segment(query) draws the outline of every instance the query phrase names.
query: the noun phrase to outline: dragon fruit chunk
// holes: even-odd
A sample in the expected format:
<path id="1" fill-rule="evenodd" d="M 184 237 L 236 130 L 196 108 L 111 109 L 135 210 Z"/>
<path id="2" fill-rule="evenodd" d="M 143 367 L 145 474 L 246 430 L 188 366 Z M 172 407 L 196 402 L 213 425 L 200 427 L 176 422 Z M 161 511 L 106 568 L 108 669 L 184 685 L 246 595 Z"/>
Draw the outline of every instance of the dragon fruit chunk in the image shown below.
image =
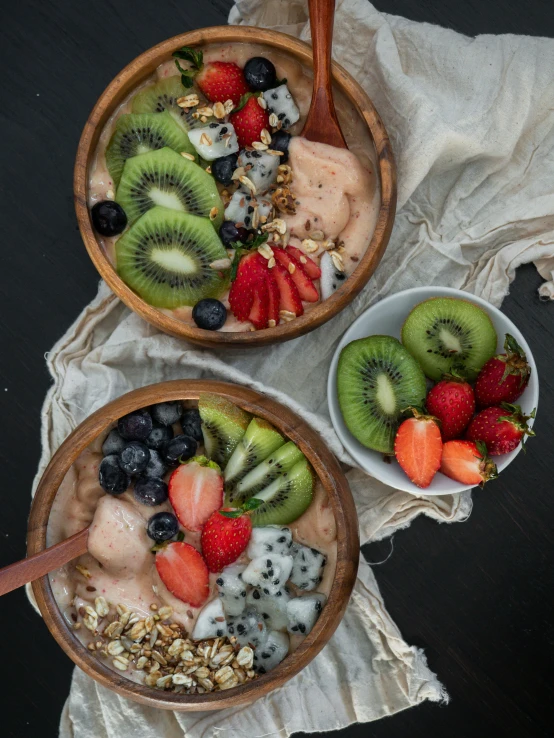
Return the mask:
<path id="1" fill-rule="evenodd" d="M 321 299 L 324 300 L 329 298 L 342 284 L 346 278 L 345 274 L 336 269 L 334 265 L 331 257 L 328 252 L 324 252 L 321 257 L 320 264 L 321 274 L 320 283 Z"/>
<path id="2" fill-rule="evenodd" d="M 264 645 L 267 639 L 268 632 L 267 627 L 263 618 L 257 611 L 252 608 L 247 608 L 241 615 L 228 618 L 228 635 L 236 637 L 241 647 L 248 645 L 254 648 Z"/>
<path id="3" fill-rule="evenodd" d="M 282 124 L 282 128 L 286 129 L 298 121 L 300 117 L 300 113 L 292 95 L 285 83 L 275 88 L 268 90 L 263 93 L 263 97 L 267 104 L 268 113 L 274 113 Z"/>
<path id="4" fill-rule="evenodd" d="M 246 169 L 246 176 L 254 185 L 258 195 L 266 193 L 270 187 L 276 180 L 280 161 L 280 157 L 256 150 L 251 151 L 243 150 L 238 157 L 238 165 Z M 241 188 L 248 192 L 249 190 L 245 185 L 241 184 Z"/>
<path id="5" fill-rule="evenodd" d="M 299 589 L 307 591 L 314 590 L 321 582 L 323 569 L 326 564 L 326 557 L 320 552 L 315 549 L 295 543 L 291 551 L 294 560 L 292 572 L 290 580 Z"/>
<path id="6" fill-rule="evenodd" d="M 216 583 L 224 611 L 227 616 L 238 616 L 244 611 L 246 604 L 247 590 L 246 586 L 242 580 L 242 574 L 246 567 L 245 565 L 239 565 L 235 564 L 227 567 L 219 574 Z"/>
<path id="7" fill-rule="evenodd" d="M 271 212 L 272 206 L 269 200 L 262 198 L 257 198 L 246 194 L 237 189 L 233 194 L 225 210 L 225 220 L 229 220 L 235 223 L 244 223 L 245 227 L 250 227 L 252 220 L 252 215 L 256 207 L 258 208 L 258 214 L 260 219 L 264 217 L 267 218 Z"/>
<path id="8" fill-rule="evenodd" d="M 228 631 L 222 604 L 220 599 L 216 598 L 208 603 L 201 611 L 196 622 L 191 636 L 193 640 L 203 640 L 209 638 L 222 637 L 226 635 Z"/>
<path id="9" fill-rule="evenodd" d="M 276 554 L 282 556 L 287 555 L 291 555 L 292 539 L 292 535 L 289 528 L 281 528 L 277 526 L 266 526 L 253 528 L 246 554 L 251 560 L 269 554 Z"/>
<path id="10" fill-rule="evenodd" d="M 254 669 L 260 674 L 264 674 L 275 668 L 278 664 L 282 662 L 287 655 L 289 650 L 289 638 L 287 634 L 275 631 L 271 631 L 263 647 L 257 648 L 254 654 Z"/>
<path id="11" fill-rule="evenodd" d="M 263 556 L 253 559 L 247 567 L 242 576 L 244 582 L 260 589 L 267 595 L 272 595 L 281 589 L 289 578 L 292 570 L 293 560 L 291 556 L 270 555 L 271 557 Z"/>
<path id="12" fill-rule="evenodd" d="M 205 127 L 193 129 L 188 132 L 190 142 L 201 157 L 207 161 L 211 161 L 230 154 L 238 152 L 239 148 L 235 130 L 232 124 L 228 123 L 212 123 Z"/>
<path id="13" fill-rule="evenodd" d="M 279 631 L 286 631 L 288 622 L 287 609 L 287 605 L 291 598 L 289 591 L 286 587 L 271 595 L 267 595 L 258 589 L 254 589 L 247 595 L 247 606 L 253 607 L 262 617 L 269 629 Z"/>
<path id="14" fill-rule="evenodd" d="M 301 635 L 306 635 L 310 633 L 320 615 L 326 600 L 326 596 L 318 593 L 291 599 L 287 605 L 288 627 L 288 632 L 292 634 Z"/>

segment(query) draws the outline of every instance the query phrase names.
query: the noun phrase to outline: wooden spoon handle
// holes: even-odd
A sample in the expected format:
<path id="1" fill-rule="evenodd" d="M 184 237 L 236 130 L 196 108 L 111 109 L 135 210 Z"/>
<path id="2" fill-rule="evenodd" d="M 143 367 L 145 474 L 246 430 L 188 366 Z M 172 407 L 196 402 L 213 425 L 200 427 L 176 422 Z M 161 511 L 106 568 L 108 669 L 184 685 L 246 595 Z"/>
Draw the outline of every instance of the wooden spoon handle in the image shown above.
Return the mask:
<path id="1" fill-rule="evenodd" d="M 88 527 L 73 536 L 30 557 L 0 569 L 0 596 L 5 594 L 29 582 L 33 581 L 62 566 L 72 560 L 87 552 L 87 544 L 89 529 Z"/>

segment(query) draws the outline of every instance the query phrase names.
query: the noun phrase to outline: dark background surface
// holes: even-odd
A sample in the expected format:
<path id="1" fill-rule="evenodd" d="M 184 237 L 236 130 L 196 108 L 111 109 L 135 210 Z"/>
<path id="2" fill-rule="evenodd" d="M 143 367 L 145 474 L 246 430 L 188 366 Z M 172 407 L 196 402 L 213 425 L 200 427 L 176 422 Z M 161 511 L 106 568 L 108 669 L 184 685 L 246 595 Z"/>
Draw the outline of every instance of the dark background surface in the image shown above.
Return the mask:
<path id="1" fill-rule="evenodd" d="M 117 72 L 143 50 L 168 37 L 192 28 L 225 23 L 231 0 L 161 0 L 151 3 L 128 0 L 86 2 L 33 0 L 3 4 L 0 51 L 2 78 L 0 86 L 2 244 L 0 250 L 0 460 L 3 506 L 0 518 L 0 567 L 24 556 L 24 536 L 31 484 L 40 455 L 38 415 L 50 381 L 42 357 L 97 291 L 97 275 L 79 238 L 72 203 L 72 165 L 81 129 L 96 99 Z M 394 537 L 394 556 L 374 569 L 388 608 L 408 642 L 424 648 L 430 664 L 448 690 L 452 699 L 448 707 L 428 703 L 380 722 L 355 726 L 332 736 L 381 738 L 420 737 L 552 736 L 553 597 L 554 571 L 552 440 L 554 433 L 553 334 L 554 304 L 540 304 L 536 291 L 541 279 L 530 265 L 521 269 L 502 308 L 524 332 L 534 352 L 541 379 L 541 406 L 536 429 L 538 436 L 495 485 L 474 495 L 475 508 L 468 523 L 442 527 L 422 517 Z M 0 613 L 2 640 L 2 732 L 3 736 L 55 738 L 73 667 L 27 603 L 22 590 L 1 598 Z M 554 36 L 554 8 L 549 0 L 418 0 L 375 0 L 380 10 L 447 26 L 467 34 L 512 33 Z M 363 549 L 369 561 L 382 561 L 390 551 L 390 540 Z"/>

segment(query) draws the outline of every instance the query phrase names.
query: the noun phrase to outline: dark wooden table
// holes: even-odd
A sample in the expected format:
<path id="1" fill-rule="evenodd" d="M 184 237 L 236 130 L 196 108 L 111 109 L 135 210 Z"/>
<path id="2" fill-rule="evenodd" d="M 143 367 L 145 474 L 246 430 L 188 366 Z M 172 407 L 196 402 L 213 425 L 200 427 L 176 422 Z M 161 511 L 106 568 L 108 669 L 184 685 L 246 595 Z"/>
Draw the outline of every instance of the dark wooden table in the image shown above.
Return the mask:
<path id="1" fill-rule="evenodd" d="M 72 166 L 79 135 L 93 103 L 117 71 L 146 48 L 183 30 L 225 23 L 231 0 L 137 2 L 133 0 L 98 0 L 92 2 L 21 0 L 4 4 L 2 16 L 0 111 L 2 152 L 0 209 L 3 235 L 0 250 L 0 464 L 3 505 L 0 520 L 0 566 L 22 557 L 31 484 L 39 457 L 40 408 L 50 381 L 42 357 L 97 291 L 97 277 L 78 235 L 72 204 Z M 521 268 L 502 309 L 519 325 L 533 349 L 541 377 L 541 405 L 536 429 L 538 436 L 495 485 L 474 495 L 475 509 L 466 524 L 438 525 L 422 518 L 394 537 L 394 556 L 375 570 L 387 606 L 408 642 L 424 648 L 431 666 L 451 694 L 450 706 L 424 705 L 380 722 L 349 727 L 340 736 L 391 738 L 440 738 L 552 736 L 552 718 L 554 505 L 553 464 L 554 408 L 554 304 L 540 304 L 536 292 L 540 279 L 532 266 Z M 54 738 L 73 668 L 28 604 L 21 590 L 4 597 L 0 603 L 2 736 Z M 515 33 L 554 36 L 554 8 L 548 0 L 376 0 L 381 10 L 454 28 L 465 33 Z M 364 549 L 369 561 L 382 561 L 390 550 L 390 540 Z"/>

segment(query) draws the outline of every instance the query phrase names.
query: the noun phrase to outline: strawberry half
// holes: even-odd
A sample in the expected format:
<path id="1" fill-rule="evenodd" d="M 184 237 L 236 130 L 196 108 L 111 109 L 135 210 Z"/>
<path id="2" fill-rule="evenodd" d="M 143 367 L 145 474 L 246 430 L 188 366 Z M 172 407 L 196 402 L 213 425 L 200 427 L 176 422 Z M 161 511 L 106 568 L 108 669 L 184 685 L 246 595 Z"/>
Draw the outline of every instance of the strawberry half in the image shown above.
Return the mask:
<path id="1" fill-rule="evenodd" d="M 525 353 L 514 338 L 510 334 L 506 334 L 504 346 L 506 353 L 495 356 L 485 363 L 478 376 L 475 387 L 475 396 L 479 407 L 487 407 L 499 404 L 503 402 L 512 403 L 519 398 L 527 386 L 531 372 Z"/>
<path id="2" fill-rule="evenodd" d="M 159 576 L 166 587 L 174 596 L 194 607 L 200 607 L 207 599 L 209 592 L 209 573 L 205 562 L 200 553 L 192 545 L 182 542 L 172 542 L 156 554 L 155 563 Z"/>
<path id="3" fill-rule="evenodd" d="M 207 522 L 202 531 L 201 541 L 203 556 L 210 572 L 219 572 L 225 567 L 234 562 L 247 547 L 251 535 L 252 527 L 250 516 L 241 514 L 241 510 L 235 510 L 225 507 L 222 511 L 214 513 Z M 229 517 L 222 513 L 230 513 L 239 517 Z"/>
<path id="4" fill-rule="evenodd" d="M 256 251 L 242 257 L 237 270 L 237 276 L 231 286 L 229 297 L 229 303 L 232 311 L 236 318 L 241 321 L 248 321 L 254 300 L 254 288 L 258 282 L 264 280 L 267 274 L 267 261 Z"/>
<path id="5" fill-rule="evenodd" d="M 491 456 L 504 454 L 513 451 L 525 437 L 525 435 L 534 436 L 534 431 L 528 427 L 528 420 L 535 417 L 535 409 L 529 416 L 525 416 L 519 406 L 506 403 L 502 403 L 500 407 L 490 407 L 483 410 L 474 417 L 467 431 L 467 438 L 472 441 L 481 441 L 485 443 L 488 452 Z"/>
<path id="6" fill-rule="evenodd" d="M 443 447 L 440 471 L 449 478 L 464 484 L 482 487 L 486 482 L 498 476 L 496 465 L 488 456 L 486 446 L 481 442 L 475 442 L 464 440 L 453 440 L 445 443 Z"/>
<path id="7" fill-rule="evenodd" d="M 254 296 L 253 303 L 248 319 L 254 326 L 258 330 L 263 329 L 268 327 L 268 311 L 269 307 L 268 288 L 265 279 L 260 281 L 254 286 L 253 293 Z"/>
<path id="8" fill-rule="evenodd" d="M 312 259 L 299 249 L 289 244 L 285 249 L 287 253 L 288 253 L 302 265 L 302 267 L 310 279 L 319 279 L 321 276 L 321 269 Z"/>
<path id="9" fill-rule="evenodd" d="M 276 264 L 271 271 L 277 285 L 279 292 L 279 310 L 289 311 L 298 317 L 304 313 L 302 302 L 296 286 L 292 280 L 288 271 L 280 264 Z"/>
<path id="10" fill-rule="evenodd" d="M 261 141 L 261 130 L 269 128 L 269 116 L 266 110 L 262 109 L 258 103 L 256 96 L 252 96 L 246 102 L 242 108 L 230 116 L 230 122 L 234 126 L 240 148 L 250 146 L 257 141 Z"/>
<path id="11" fill-rule="evenodd" d="M 275 259 L 288 271 L 299 293 L 301 300 L 309 302 L 317 302 L 319 299 L 319 295 L 312 281 L 307 274 L 298 260 L 284 249 L 276 247 L 272 247 Z"/>
<path id="12" fill-rule="evenodd" d="M 440 420 L 443 441 L 447 441 L 460 436 L 469 424 L 475 410 L 475 400 L 472 387 L 464 379 L 454 376 L 447 375 L 444 379 L 437 383 L 427 394 L 426 406 L 429 412 Z"/>
<path id="13" fill-rule="evenodd" d="M 417 410 L 413 410 L 415 416 L 402 422 L 396 434 L 394 448 L 397 461 L 403 470 L 414 484 L 424 489 L 429 486 L 440 466 L 442 453 L 442 440 L 440 430 L 435 418 L 431 416 L 420 414 Z"/>
<path id="14" fill-rule="evenodd" d="M 234 105 L 238 105 L 242 96 L 248 92 L 248 86 L 245 80 L 243 72 L 235 63 L 215 61 L 207 63 L 197 75 L 196 80 L 199 87 L 208 100 L 212 102 L 224 102 L 231 98 Z"/>
<path id="15" fill-rule="evenodd" d="M 268 321 L 273 320 L 276 326 L 280 321 L 279 308 L 280 298 L 278 286 L 271 270 L 269 270 L 266 277 L 266 281 L 268 290 Z"/>
<path id="16" fill-rule="evenodd" d="M 220 472 L 216 469 L 193 460 L 177 468 L 172 474 L 169 480 L 169 499 L 176 515 L 183 527 L 191 531 L 200 531 L 213 512 L 219 509 L 223 503 L 223 478 Z"/>

